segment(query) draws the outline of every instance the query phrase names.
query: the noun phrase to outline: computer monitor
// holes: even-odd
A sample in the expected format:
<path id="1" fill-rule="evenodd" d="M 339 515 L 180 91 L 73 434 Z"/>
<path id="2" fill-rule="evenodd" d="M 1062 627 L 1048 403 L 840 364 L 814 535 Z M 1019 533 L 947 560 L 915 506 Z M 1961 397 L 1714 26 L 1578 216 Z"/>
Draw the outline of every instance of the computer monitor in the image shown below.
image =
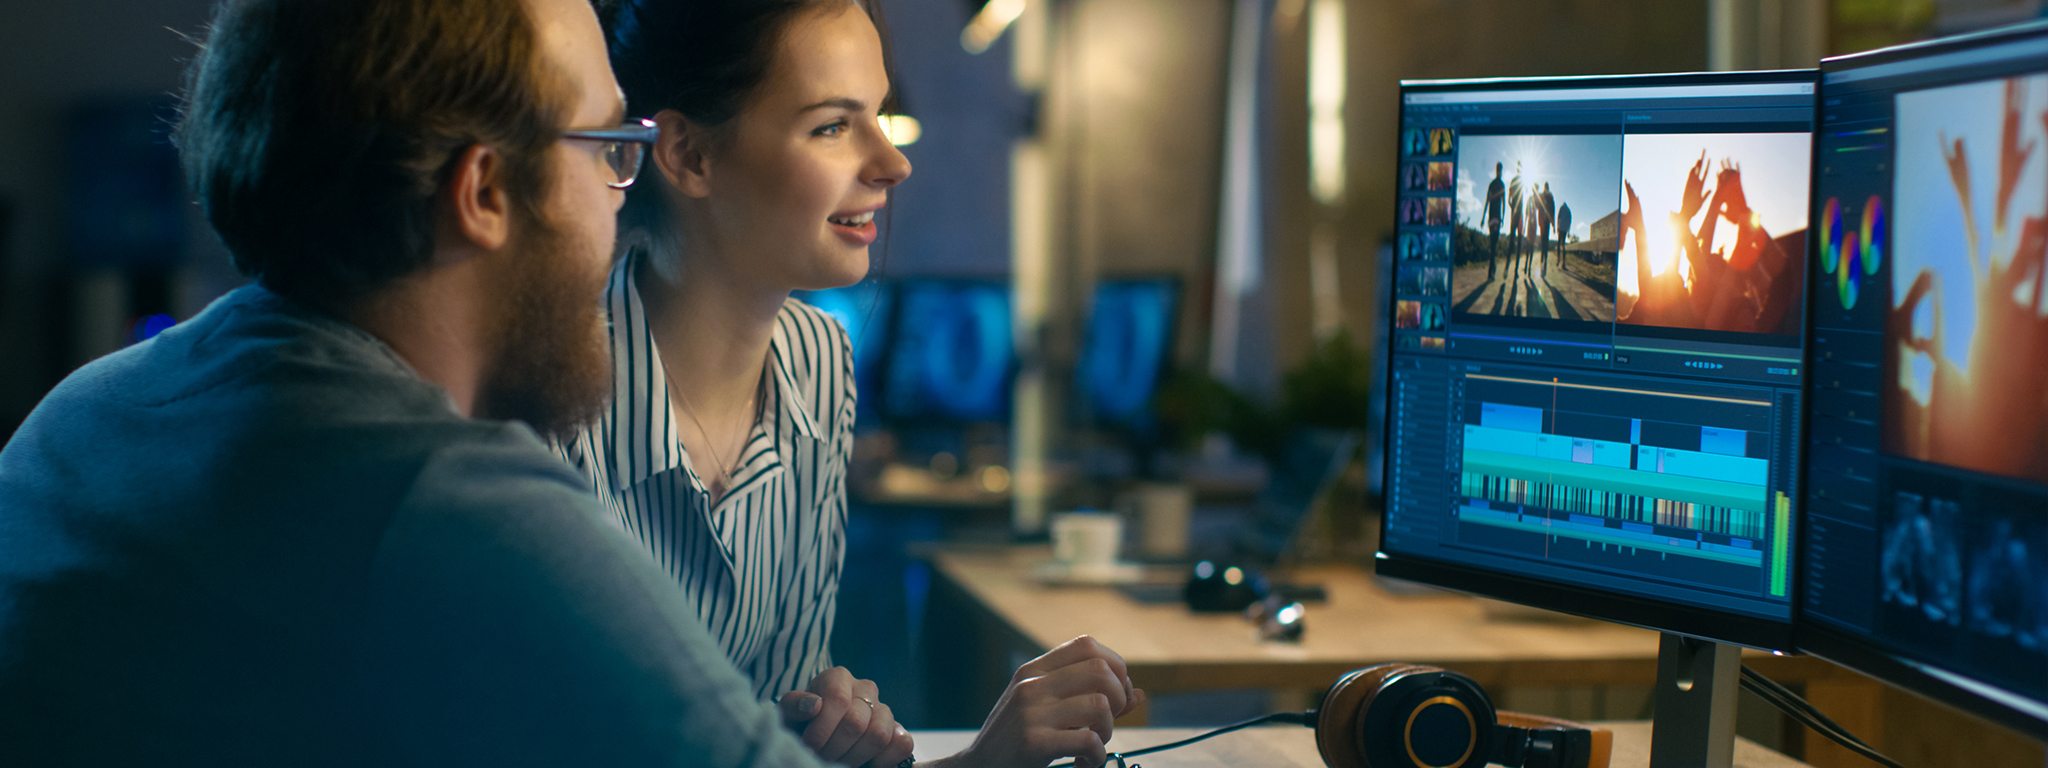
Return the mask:
<path id="1" fill-rule="evenodd" d="M 2032 25 L 1824 61 L 1813 212 L 1818 241 L 1808 290 L 1812 308 L 1811 385 L 1800 648 L 2038 735 L 2048 728 L 2048 399 L 2041 393 L 2048 370 L 2048 302 L 2041 269 L 2048 254 L 2048 26 Z"/>
<path id="2" fill-rule="evenodd" d="M 1401 220 L 1397 237 L 1420 245 L 1396 264 L 1382 572 L 1538 606 L 1707 639 L 1774 649 L 1790 649 L 1807 195 L 1810 168 L 1813 72 L 1403 83 L 1402 119 L 1402 166 L 1422 165 L 1419 186 L 1404 172 L 1399 206 L 1423 211 Z"/>
<path id="3" fill-rule="evenodd" d="M 876 404 L 882 400 L 881 374 L 884 359 L 890 350 L 891 313 L 893 309 L 893 292 L 890 285 L 873 277 L 853 285 L 824 290 L 794 292 L 794 297 L 823 311 L 834 318 L 846 330 L 853 351 L 858 402 L 858 421 L 867 421 L 880 411 Z"/>
<path id="4" fill-rule="evenodd" d="M 1172 360 L 1180 286 L 1178 279 L 1170 277 L 1102 279 L 1097 282 L 1088 312 L 1075 382 L 1079 404 L 1086 422 L 1128 432 L 1149 432 L 1155 424 L 1152 400 Z"/>
<path id="5" fill-rule="evenodd" d="M 900 426 L 947 424 L 1001 423 L 1008 420 L 1015 364 L 1010 287 L 1006 280 L 920 279 L 900 281 L 896 294 L 897 309 L 883 387 L 884 417 Z"/>
<path id="6" fill-rule="evenodd" d="M 1652 764 L 1727 765 L 1732 753 L 1737 644 L 1773 649 L 1791 648 L 1806 261 L 1815 73 L 1782 72 L 1402 83 L 1384 509 L 1378 572 L 1503 599 L 1662 631 Z"/>

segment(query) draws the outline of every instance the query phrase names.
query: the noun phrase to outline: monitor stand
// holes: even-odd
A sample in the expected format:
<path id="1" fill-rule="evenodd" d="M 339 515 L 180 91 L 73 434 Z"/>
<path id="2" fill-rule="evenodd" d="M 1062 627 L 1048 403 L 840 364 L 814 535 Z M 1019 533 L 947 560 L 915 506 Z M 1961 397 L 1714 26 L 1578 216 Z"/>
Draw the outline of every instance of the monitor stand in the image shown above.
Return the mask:
<path id="1" fill-rule="evenodd" d="M 1654 768 L 1729 768 L 1732 764 L 1735 736 L 1735 712 L 1739 689 L 1740 653 L 1737 647 L 1668 634 L 1661 636 L 1654 704 L 1650 766 Z"/>

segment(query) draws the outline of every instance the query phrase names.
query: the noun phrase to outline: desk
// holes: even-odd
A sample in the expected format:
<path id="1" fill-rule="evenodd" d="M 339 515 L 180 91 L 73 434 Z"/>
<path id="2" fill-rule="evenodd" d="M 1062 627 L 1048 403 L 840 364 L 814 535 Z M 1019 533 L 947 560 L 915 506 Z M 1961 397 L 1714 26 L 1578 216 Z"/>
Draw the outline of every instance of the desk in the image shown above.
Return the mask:
<path id="1" fill-rule="evenodd" d="M 928 631 L 944 628 L 947 636 L 926 638 L 926 663 L 953 674 L 931 676 L 933 706 L 965 712 L 985 712 L 1016 663 L 1082 633 L 1095 636 L 1125 657 L 1135 683 L 1156 694 L 1229 689 L 1273 690 L 1280 706 L 1303 704 L 1349 670 L 1393 660 L 1453 668 L 1486 686 L 1504 706 L 1514 707 L 1514 689 L 1634 687 L 1646 692 L 1654 685 L 1658 635 L 1647 630 L 1563 617 L 1537 620 L 1506 618 L 1479 599 L 1446 593 L 1396 594 L 1360 566 L 1320 566 L 1291 570 L 1288 581 L 1323 585 L 1329 601 L 1308 606 L 1304 642 L 1297 644 L 1262 642 L 1251 625 L 1238 615 L 1195 615 L 1179 605 L 1141 605 L 1108 587 L 1046 587 L 1031 580 L 1030 570 L 1050 556 L 1044 547 L 1003 547 L 926 553 L 936 575 L 931 610 L 964 614 L 925 622 Z M 1788 685 L 1825 688 L 1846 699 L 1875 695 L 1876 685 L 1854 673 L 1818 660 L 1750 653 L 1744 663 Z M 1874 711 L 1836 716 L 1853 731 L 1867 735 L 1880 729 Z"/>
<path id="2" fill-rule="evenodd" d="M 972 550 L 955 549 L 927 554 L 941 583 L 966 598 L 972 607 L 1035 654 L 1083 633 L 1095 636 L 1125 657 L 1135 681 L 1149 690 L 1167 692 L 1241 688 L 1324 688 L 1345 672 L 1375 663 L 1401 661 L 1450 667 L 1489 687 L 1653 685 L 1659 635 L 1649 631 L 1551 614 L 1533 621 L 1499 617 L 1480 599 L 1447 593 L 1396 595 L 1360 566 L 1321 566 L 1291 570 L 1287 581 L 1324 586 L 1328 602 L 1309 605 L 1303 643 L 1262 642 L 1251 624 L 1235 614 L 1193 614 L 1180 605 L 1141 605 L 1108 587 L 1046 587 L 1031 580 L 1030 570 L 1050 557 L 1042 546 Z M 1823 662 L 1753 652 L 1745 662 L 1787 684 L 1818 679 L 1861 680 L 1854 674 Z M 1516 615 L 1538 615 L 1516 607 Z"/>
<path id="3" fill-rule="evenodd" d="M 1240 768 L 1266 766 L 1277 768 L 1324 768 L 1310 730 L 1296 726 L 1250 728 L 1181 749 L 1133 759 L 1147 768 Z M 1600 723 L 1615 732 L 1615 749 L 1612 768 L 1643 768 L 1649 764 L 1650 725 L 1646 722 Z M 1129 749 L 1168 742 L 1200 733 L 1200 729 L 1119 728 L 1110 747 Z M 1740 768 L 1797 768 L 1804 764 L 1746 740 L 1737 740 L 1734 764 Z M 935 731 L 915 733 L 920 755 L 939 756 L 955 754 L 972 742 L 973 731 Z"/>

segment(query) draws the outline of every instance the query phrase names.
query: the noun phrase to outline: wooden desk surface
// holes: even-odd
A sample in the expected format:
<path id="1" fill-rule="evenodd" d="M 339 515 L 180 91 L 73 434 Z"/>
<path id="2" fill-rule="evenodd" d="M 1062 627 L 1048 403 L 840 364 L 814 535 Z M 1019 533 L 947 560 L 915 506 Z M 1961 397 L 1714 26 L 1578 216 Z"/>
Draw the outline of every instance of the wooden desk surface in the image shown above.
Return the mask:
<path id="1" fill-rule="evenodd" d="M 1344 672 L 1374 663 L 1401 661 L 1450 667 L 1487 685 L 1572 686 L 1653 684 L 1658 637 L 1655 632 L 1513 607 L 1505 612 L 1487 607 L 1489 602 L 1447 593 L 1395 595 L 1360 566 L 1323 566 L 1292 570 L 1286 581 L 1324 586 L 1328 602 L 1308 605 L 1303 643 L 1263 642 L 1247 619 L 1233 614 L 1194 614 L 1178 604 L 1143 605 L 1108 587 L 1050 587 L 1033 581 L 1030 570 L 1050 557 L 1043 547 L 1013 547 L 997 549 L 956 549 L 929 554 L 935 569 L 1030 643 L 1044 650 L 1083 633 L 1097 637 L 1123 656 L 1143 687 L 1163 691 L 1250 687 L 1324 687 Z M 1767 674 L 1800 680 L 1850 674 L 1818 661 L 1754 654 L 1749 661 Z"/>
<path id="2" fill-rule="evenodd" d="M 1313 733 L 1301 727 L 1284 726 L 1243 730 L 1177 750 L 1131 759 L 1149 768 L 1242 768 L 1246 766 L 1272 766 L 1276 768 L 1322 768 L 1323 764 L 1316 749 Z M 1611 768 L 1647 768 L 1649 760 L 1650 726 L 1648 722 L 1602 723 L 1615 732 L 1615 751 Z M 1158 728 L 1119 728 L 1110 746 L 1129 750 L 1172 741 L 1200 733 L 1200 729 Z M 1797 768 L 1804 764 L 1743 739 L 1737 739 L 1734 764 L 1740 768 Z M 915 734 L 919 755 L 942 756 L 956 753 L 972 742 L 973 731 L 928 731 Z"/>

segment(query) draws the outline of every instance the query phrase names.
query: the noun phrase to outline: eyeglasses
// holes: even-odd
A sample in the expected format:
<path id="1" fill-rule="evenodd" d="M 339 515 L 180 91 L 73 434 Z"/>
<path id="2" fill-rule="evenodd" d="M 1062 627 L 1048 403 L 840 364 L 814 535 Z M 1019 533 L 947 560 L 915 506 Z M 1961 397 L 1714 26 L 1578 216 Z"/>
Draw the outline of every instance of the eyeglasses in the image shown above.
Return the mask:
<path id="1" fill-rule="evenodd" d="M 601 149 L 605 162 L 617 175 L 617 182 L 607 182 L 608 187 L 622 190 L 631 186 L 637 178 L 647 151 L 658 140 L 659 130 L 653 121 L 645 119 L 630 119 L 617 128 L 605 129 L 571 130 L 563 132 L 562 138 L 601 142 Z"/>

